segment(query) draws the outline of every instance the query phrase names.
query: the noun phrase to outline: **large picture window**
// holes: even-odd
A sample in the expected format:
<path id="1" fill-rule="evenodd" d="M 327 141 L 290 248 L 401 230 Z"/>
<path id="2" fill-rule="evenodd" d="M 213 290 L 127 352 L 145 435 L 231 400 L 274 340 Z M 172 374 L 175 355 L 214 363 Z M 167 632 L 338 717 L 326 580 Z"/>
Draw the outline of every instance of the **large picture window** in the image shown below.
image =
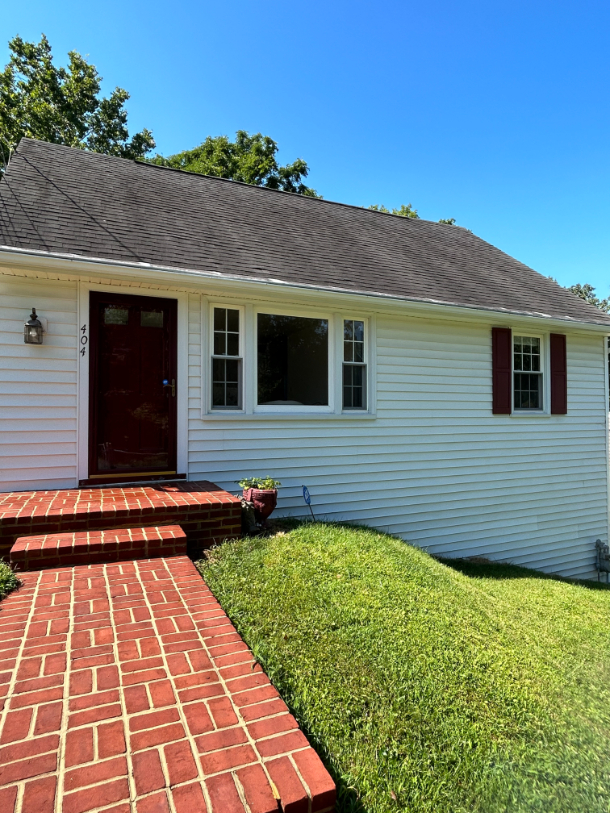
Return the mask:
<path id="1" fill-rule="evenodd" d="M 240 352 L 240 310 L 221 307 L 213 307 L 213 344 L 212 367 L 212 409 L 241 409 L 242 403 L 242 362 Z"/>
<path id="2" fill-rule="evenodd" d="M 329 406 L 329 401 L 329 321 L 325 319 L 259 313 L 257 319 L 257 403 L 261 406 Z"/>
<path id="3" fill-rule="evenodd" d="M 514 388 L 513 393 L 515 410 L 543 410 L 543 364 L 542 343 L 540 337 L 513 335 L 513 374 Z"/>

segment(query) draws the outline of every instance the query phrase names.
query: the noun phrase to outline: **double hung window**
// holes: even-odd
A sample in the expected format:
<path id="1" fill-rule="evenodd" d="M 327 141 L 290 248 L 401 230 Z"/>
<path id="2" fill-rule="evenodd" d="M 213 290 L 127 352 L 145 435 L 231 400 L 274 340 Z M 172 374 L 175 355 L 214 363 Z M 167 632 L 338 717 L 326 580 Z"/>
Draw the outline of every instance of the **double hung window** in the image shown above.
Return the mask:
<path id="1" fill-rule="evenodd" d="M 510 327 L 492 327 L 492 412 L 496 415 L 566 415 L 568 411 L 568 346 L 566 334 L 556 333 L 540 336 L 525 335 L 522 331 L 514 334 Z"/>
<path id="2" fill-rule="evenodd" d="M 365 321 L 349 319 L 343 321 L 343 408 L 347 410 L 367 409 L 367 374 L 365 347 Z"/>
<path id="3" fill-rule="evenodd" d="M 544 409 L 543 398 L 543 358 L 541 337 L 537 337 L 518 335 L 513 335 L 513 394 L 515 410 L 540 410 Z"/>
<path id="4" fill-rule="evenodd" d="M 217 409 L 242 409 L 242 373 L 240 315 L 239 309 L 216 307 L 213 310 L 213 344 L 212 367 L 212 408 Z"/>

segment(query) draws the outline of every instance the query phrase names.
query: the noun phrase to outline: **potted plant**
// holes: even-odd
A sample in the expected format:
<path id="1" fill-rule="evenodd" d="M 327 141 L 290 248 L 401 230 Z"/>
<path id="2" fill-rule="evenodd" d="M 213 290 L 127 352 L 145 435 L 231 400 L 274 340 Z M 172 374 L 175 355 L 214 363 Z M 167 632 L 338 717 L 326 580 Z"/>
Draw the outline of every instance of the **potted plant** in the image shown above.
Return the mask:
<path id="1" fill-rule="evenodd" d="M 253 505 L 256 521 L 260 524 L 264 523 L 274 510 L 277 504 L 277 489 L 282 483 L 269 477 L 251 477 L 243 479 L 238 483 L 243 490 L 243 499 L 247 502 Z"/>

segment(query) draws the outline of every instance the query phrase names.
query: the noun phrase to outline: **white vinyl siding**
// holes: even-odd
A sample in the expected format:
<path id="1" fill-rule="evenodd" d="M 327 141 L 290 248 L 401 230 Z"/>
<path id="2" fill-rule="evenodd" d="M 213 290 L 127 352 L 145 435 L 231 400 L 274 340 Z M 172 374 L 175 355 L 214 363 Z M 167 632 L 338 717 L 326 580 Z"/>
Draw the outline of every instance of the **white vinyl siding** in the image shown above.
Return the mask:
<path id="1" fill-rule="evenodd" d="M 305 516 L 301 485 L 308 485 L 317 517 L 368 524 L 397 535 L 440 556 L 483 556 L 522 564 L 565 575 L 593 577 L 594 542 L 607 534 L 607 485 L 604 338 L 574 333 L 568 334 L 568 416 L 537 417 L 491 415 L 491 327 L 413 318 L 393 318 L 377 315 L 377 419 L 339 419 L 255 421 L 246 416 L 230 421 L 206 421 L 192 411 L 189 432 L 189 477 L 205 477 L 236 493 L 240 477 L 263 473 L 281 480 L 279 513 Z"/>
<path id="2" fill-rule="evenodd" d="M 43 280 L 0 273 L 0 491 L 74 487 L 77 477 L 77 348 L 75 340 L 77 329 L 77 283 L 73 281 Z M 48 330 L 44 333 L 42 345 L 25 344 L 23 336 L 23 324 L 29 317 L 32 307 L 36 307 L 39 317 L 47 321 Z"/>
<path id="3" fill-rule="evenodd" d="M 178 399 L 188 396 L 188 477 L 209 480 L 237 494 L 237 480 L 250 475 L 269 475 L 282 481 L 277 514 L 307 516 L 301 486 L 308 485 L 316 517 L 368 524 L 443 556 L 484 556 L 566 575 L 594 578 L 594 539 L 607 540 L 607 356 L 604 336 L 567 330 L 568 415 L 492 415 L 491 328 L 495 320 L 450 321 L 439 316 L 423 318 L 405 304 L 400 310 L 383 305 L 367 315 L 370 412 L 319 414 L 206 414 L 209 396 L 209 303 L 226 300 L 224 293 L 210 293 L 202 281 L 201 287 L 177 288 L 188 301 L 188 340 L 180 348 L 181 359 L 188 362 L 188 378 L 179 379 Z M 77 281 L 0 276 L 0 490 L 77 486 L 76 455 L 76 360 L 78 348 Z M 28 346 L 23 343 L 23 323 L 33 305 L 50 323 L 43 347 Z M 281 312 L 280 304 L 226 292 L 227 306 L 245 305 L 245 322 L 252 330 L 255 311 Z M 334 319 L 351 318 L 344 299 L 329 297 L 328 308 Z M 132 293 L 146 293 L 146 284 L 124 278 L 113 283 Z M 313 304 L 304 292 L 291 293 L 292 306 Z M 512 327 L 520 335 L 535 335 L 534 321 Z M 255 362 L 250 347 L 244 346 L 244 364 Z M 170 297 L 174 288 L 150 284 Z"/>

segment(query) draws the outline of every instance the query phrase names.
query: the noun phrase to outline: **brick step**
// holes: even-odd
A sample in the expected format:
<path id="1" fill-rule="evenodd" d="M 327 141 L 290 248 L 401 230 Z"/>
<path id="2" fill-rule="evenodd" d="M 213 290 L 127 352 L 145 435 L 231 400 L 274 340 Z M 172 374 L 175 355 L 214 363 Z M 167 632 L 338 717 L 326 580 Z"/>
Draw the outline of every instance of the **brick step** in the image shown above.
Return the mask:
<path id="1" fill-rule="evenodd" d="M 139 559 L 148 559 L 180 555 L 186 555 L 187 543 L 186 536 L 180 525 L 169 526 L 122 529 L 28 536 L 17 539 L 10 552 L 10 564 L 21 572 L 59 567 L 128 561 Z"/>
<path id="2" fill-rule="evenodd" d="M 19 537 L 153 526 L 180 525 L 187 537 L 188 553 L 191 557 L 199 556 L 202 550 L 226 539 L 238 538 L 241 532 L 241 503 L 239 499 L 209 482 L 162 483 L 125 487 L 110 487 L 50 491 L 0 493 L 0 556 L 8 557 L 13 544 Z"/>

